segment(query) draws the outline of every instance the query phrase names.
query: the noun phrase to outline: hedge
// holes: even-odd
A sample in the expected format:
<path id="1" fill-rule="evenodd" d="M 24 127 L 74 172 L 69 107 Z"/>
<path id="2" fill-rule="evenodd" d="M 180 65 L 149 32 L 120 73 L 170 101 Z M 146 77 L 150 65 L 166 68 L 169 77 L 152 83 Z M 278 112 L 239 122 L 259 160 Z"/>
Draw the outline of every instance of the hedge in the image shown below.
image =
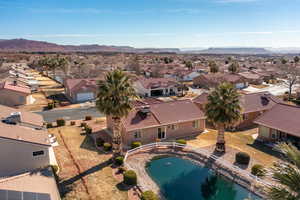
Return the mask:
<path id="1" fill-rule="evenodd" d="M 58 119 L 56 120 L 57 126 L 61 127 L 59 126 L 65 126 L 65 122 L 66 123 L 64 119 L 60 118 L 62 119 Z"/>
<path id="2" fill-rule="evenodd" d="M 130 170 L 126 171 L 123 175 L 123 182 L 128 185 L 136 185 L 137 183 L 137 176 L 136 174 L 133 170 Z"/>
<path id="3" fill-rule="evenodd" d="M 141 194 L 141 200 L 159 200 L 159 198 L 153 191 L 149 190 L 144 192 Z"/>
<path id="4" fill-rule="evenodd" d="M 52 128 L 53 128 L 53 127 L 52 123 L 47 123 L 46 126 L 47 129 Z"/>
<path id="5" fill-rule="evenodd" d="M 109 143 L 105 143 L 104 142 L 103 147 L 105 151 L 110 151 L 112 149 L 112 145 Z"/>
<path id="6" fill-rule="evenodd" d="M 182 139 L 178 139 L 177 141 L 176 139 L 176 143 L 186 145 L 187 144 L 186 140 Z"/>
<path id="7" fill-rule="evenodd" d="M 138 147 L 142 145 L 141 142 L 135 141 L 137 142 L 132 142 L 131 147 L 133 149 Z"/>
<path id="8" fill-rule="evenodd" d="M 240 152 L 236 153 L 235 159 L 238 164 L 248 165 L 250 161 L 250 155 L 244 152 Z"/>

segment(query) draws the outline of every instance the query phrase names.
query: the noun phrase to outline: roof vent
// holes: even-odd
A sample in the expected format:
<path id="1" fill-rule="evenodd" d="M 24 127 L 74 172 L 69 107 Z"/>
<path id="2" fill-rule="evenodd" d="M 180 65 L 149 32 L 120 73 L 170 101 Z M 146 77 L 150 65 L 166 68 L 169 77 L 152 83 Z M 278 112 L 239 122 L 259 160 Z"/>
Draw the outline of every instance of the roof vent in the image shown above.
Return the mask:
<path id="1" fill-rule="evenodd" d="M 148 105 L 144 105 L 146 106 L 142 106 L 139 111 L 139 113 L 143 116 L 141 117 L 146 117 L 150 115 L 151 115 L 150 106 Z"/>

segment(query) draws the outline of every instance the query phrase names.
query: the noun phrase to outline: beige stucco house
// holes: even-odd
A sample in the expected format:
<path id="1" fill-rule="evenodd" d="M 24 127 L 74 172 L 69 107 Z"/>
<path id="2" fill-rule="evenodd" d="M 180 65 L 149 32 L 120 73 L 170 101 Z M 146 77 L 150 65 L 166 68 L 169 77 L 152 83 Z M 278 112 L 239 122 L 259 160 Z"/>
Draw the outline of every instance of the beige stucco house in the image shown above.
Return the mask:
<path id="1" fill-rule="evenodd" d="M 205 117 L 203 112 L 190 100 L 178 100 L 180 101 L 163 102 L 141 103 L 137 104 L 129 114 L 129 115 L 121 120 L 122 142 L 128 147 L 133 143 L 131 142 L 139 141 L 144 144 L 160 141 L 173 140 L 179 138 L 183 138 L 194 135 L 199 134 L 205 130 Z M 111 133 L 113 129 L 113 122 L 111 118 L 107 116 L 107 128 Z"/>

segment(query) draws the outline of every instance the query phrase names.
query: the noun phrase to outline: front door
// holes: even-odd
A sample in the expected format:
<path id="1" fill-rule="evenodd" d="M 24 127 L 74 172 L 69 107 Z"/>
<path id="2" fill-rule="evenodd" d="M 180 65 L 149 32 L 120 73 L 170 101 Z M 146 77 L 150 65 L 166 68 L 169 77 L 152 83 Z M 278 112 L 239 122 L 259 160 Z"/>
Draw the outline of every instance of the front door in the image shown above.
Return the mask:
<path id="1" fill-rule="evenodd" d="M 166 134 L 165 129 L 164 127 L 160 127 L 159 129 L 158 127 L 158 139 L 165 139 L 166 138 Z"/>

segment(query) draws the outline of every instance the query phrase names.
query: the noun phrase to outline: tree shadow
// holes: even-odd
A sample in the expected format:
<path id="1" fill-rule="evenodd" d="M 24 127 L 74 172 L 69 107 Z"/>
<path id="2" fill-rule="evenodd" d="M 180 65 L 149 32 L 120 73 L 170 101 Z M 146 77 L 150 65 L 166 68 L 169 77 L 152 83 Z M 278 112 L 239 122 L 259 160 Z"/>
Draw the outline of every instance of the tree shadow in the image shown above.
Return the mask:
<path id="1" fill-rule="evenodd" d="M 261 142 L 257 140 L 256 140 L 251 144 L 246 144 L 260 151 L 275 157 L 279 159 L 282 159 L 282 154 L 279 152 L 273 150 L 269 147 L 265 145 Z"/>
<path id="2" fill-rule="evenodd" d="M 80 148 L 81 148 L 91 151 L 97 152 L 99 154 L 104 154 L 106 153 L 102 152 L 96 148 L 96 145 L 93 139 L 88 135 L 86 135 L 83 141 L 80 146 Z"/>

